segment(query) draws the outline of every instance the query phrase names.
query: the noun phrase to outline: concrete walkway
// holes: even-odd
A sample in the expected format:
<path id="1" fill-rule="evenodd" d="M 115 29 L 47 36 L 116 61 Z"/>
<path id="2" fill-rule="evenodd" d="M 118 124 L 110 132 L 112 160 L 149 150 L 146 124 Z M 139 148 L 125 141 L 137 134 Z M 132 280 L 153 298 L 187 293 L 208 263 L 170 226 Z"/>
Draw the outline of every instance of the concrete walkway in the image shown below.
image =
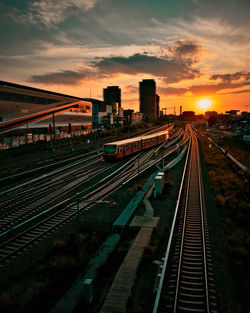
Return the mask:
<path id="1" fill-rule="evenodd" d="M 141 228 L 133 244 L 128 252 L 115 277 L 111 287 L 107 295 L 101 310 L 100 313 L 126 313 L 127 302 L 130 295 L 131 289 L 134 283 L 139 265 L 143 256 L 144 251 L 145 247 L 149 244 L 153 230 L 157 226 L 159 219 L 158 217 L 153 217 L 153 209 L 150 203 L 147 199 L 151 194 L 153 190 L 153 186 L 152 186 L 146 196 L 144 202 L 146 210 L 144 216 L 136 216 L 131 223 L 129 227 L 141 227 Z"/>

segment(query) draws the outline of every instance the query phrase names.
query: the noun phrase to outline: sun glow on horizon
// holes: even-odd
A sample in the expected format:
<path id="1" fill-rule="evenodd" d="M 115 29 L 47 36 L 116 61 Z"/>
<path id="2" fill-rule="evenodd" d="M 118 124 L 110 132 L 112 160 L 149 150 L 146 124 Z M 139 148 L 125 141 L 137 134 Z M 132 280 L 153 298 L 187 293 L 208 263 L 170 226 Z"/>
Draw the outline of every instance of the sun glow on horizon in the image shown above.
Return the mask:
<path id="1" fill-rule="evenodd" d="M 202 99 L 198 101 L 198 104 L 200 108 L 205 109 L 209 108 L 212 104 L 212 101 L 208 99 Z"/>

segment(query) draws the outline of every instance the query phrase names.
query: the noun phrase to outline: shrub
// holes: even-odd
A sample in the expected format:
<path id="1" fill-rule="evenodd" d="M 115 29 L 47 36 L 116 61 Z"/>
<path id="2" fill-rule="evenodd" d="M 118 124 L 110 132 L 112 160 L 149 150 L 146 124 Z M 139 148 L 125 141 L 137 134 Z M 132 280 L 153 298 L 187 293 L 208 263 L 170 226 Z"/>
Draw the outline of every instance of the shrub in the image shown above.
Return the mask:
<path id="1" fill-rule="evenodd" d="M 15 305 L 11 296 L 8 292 L 3 292 L 0 296 L 0 307 L 1 313 L 8 313 L 16 311 L 14 309 Z"/>

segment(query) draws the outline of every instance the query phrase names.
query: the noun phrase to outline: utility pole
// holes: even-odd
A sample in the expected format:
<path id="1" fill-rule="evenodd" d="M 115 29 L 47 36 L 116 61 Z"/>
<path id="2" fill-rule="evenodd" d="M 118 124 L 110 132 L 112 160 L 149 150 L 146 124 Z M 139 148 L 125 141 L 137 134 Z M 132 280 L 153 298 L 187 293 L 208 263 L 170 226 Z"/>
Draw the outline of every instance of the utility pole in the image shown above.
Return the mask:
<path id="1" fill-rule="evenodd" d="M 52 131 L 53 135 L 52 134 L 53 139 L 52 137 L 53 146 L 52 150 L 54 153 L 55 149 L 55 116 L 53 112 L 53 118 L 52 116 L 53 122 L 53 127 Z"/>
<path id="2" fill-rule="evenodd" d="M 71 152 L 75 151 L 74 150 L 72 144 L 72 129 L 71 124 L 70 122 L 68 128 L 68 132 L 70 135 L 70 140 Z"/>
<path id="3" fill-rule="evenodd" d="M 81 261 L 81 257 L 80 244 L 80 218 L 79 209 L 79 205 L 81 201 L 78 197 L 77 199 L 77 238 L 78 248 L 79 262 Z"/>
<path id="4" fill-rule="evenodd" d="M 28 127 L 28 122 L 27 124 L 27 128 L 26 141 L 26 145 L 28 145 L 28 130 L 29 132 Z"/>

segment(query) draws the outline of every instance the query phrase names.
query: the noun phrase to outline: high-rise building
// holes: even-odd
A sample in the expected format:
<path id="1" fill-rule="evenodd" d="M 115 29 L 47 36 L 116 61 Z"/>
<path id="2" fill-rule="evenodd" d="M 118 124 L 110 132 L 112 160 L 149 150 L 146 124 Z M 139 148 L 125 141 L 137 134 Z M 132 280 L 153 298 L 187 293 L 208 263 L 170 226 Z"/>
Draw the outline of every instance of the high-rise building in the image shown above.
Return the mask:
<path id="1" fill-rule="evenodd" d="M 110 104 L 115 105 L 113 104 L 118 103 L 119 109 L 121 106 L 121 89 L 117 86 L 108 86 L 107 88 L 103 89 L 103 94 L 104 102 L 108 103 L 106 104 Z"/>
<path id="2" fill-rule="evenodd" d="M 157 93 L 156 95 L 156 114 L 157 120 L 160 116 L 160 97 Z"/>
<path id="3" fill-rule="evenodd" d="M 157 111 L 156 90 L 156 84 L 154 80 L 152 79 L 144 79 L 143 81 L 139 83 L 140 103 L 140 112 L 143 113 L 145 118 L 150 120 L 154 120 L 157 119 Z"/>

